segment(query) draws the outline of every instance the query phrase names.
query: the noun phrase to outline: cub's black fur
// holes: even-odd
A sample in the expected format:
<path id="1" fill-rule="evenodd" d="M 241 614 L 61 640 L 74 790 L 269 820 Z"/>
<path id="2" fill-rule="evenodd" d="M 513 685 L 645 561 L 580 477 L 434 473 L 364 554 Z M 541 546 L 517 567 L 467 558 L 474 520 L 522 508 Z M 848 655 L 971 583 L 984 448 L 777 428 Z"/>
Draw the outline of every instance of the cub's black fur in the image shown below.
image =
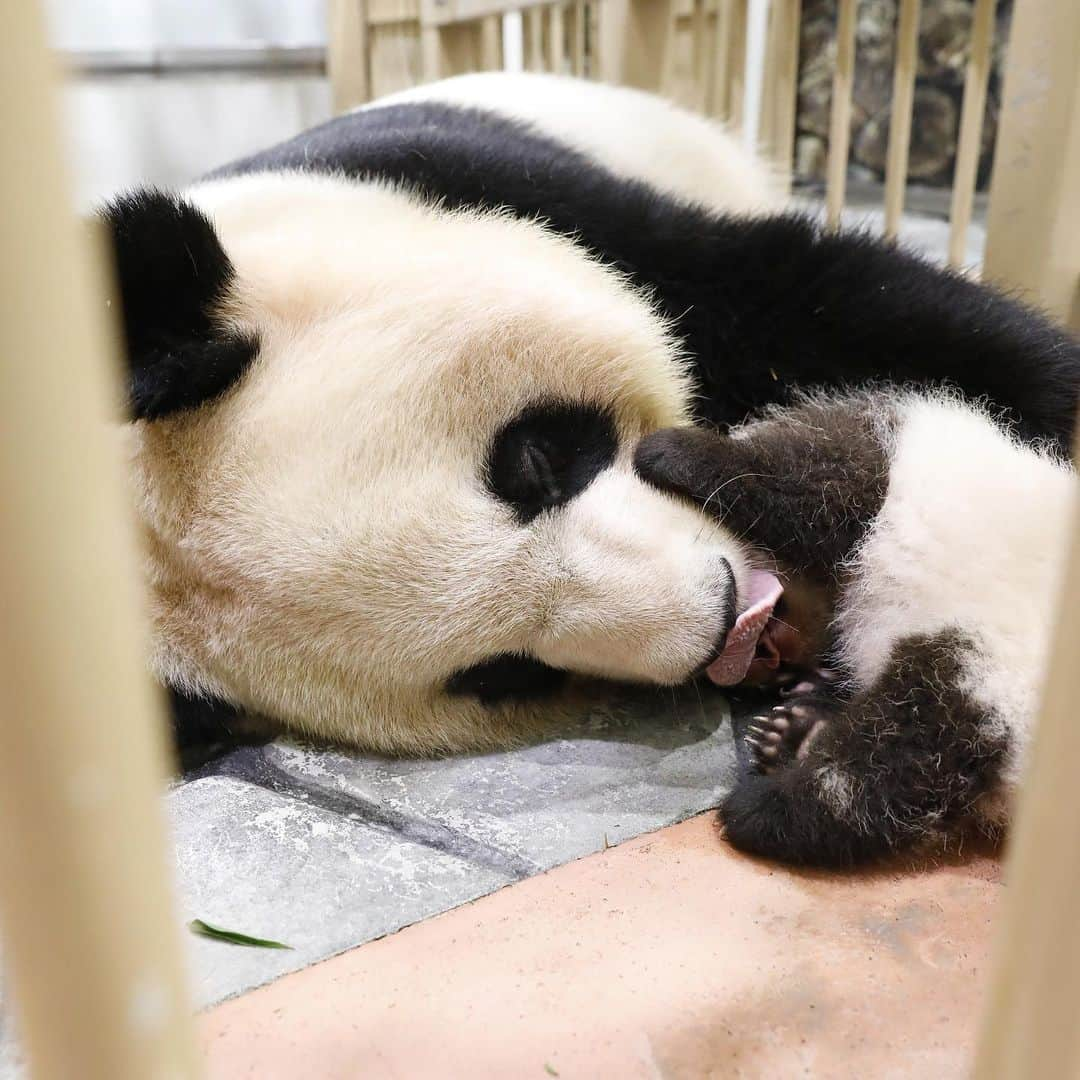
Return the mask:
<path id="1" fill-rule="evenodd" d="M 636 470 L 654 486 L 700 499 L 705 508 L 724 515 L 724 523 L 739 533 L 748 530 L 756 545 L 767 549 L 794 572 L 834 580 L 837 568 L 852 551 L 880 509 L 888 483 L 888 460 L 881 440 L 883 419 L 868 399 L 839 410 L 833 402 L 808 402 L 786 410 L 777 422 L 757 421 L 751 438 L 720 439 L 706 429 L 671 429 L 653 434 L 638 445 L 635 456 Z"/>
<path id="2" fill-rule="evenodd" d="M 751 773 L 742 778 L 720 807 L 727 838 L 740 849 L 797 864 L 841 867 L 865 861 L 943 831 L 971 817 L 978 799 L 992 790 L 1007 747 L 1004 740 L 988 733 L 985 712 L 960 690 L 959 656 L 973 645 L 956 632 L 910 637 L 897 644 L 887 669 L 873 685 L 847 699 L 807 708 L 818 711 L 822 725 L 805 758 L 769 773 Z"/>
<path id="3" fill-rule="evenodd" d="M 834 622 L 826 609 L 827 639 L 821 659 L 831 666 L 859 654 L 854 635 L 875 634 L 873 676 L 849 668 L 833 686 L 805 684 L 791 698 L 755 719 L 747 738 L 757 770 L 742 778 L 720 808 L 727 836 L 738 848 L 800 864 L 835 866 L 856 863 L 953 830 L 968 819 L 1003 824 L 1002 797 L 1010 792 L 1033 718 L 1022 713 L 1039 682 L 1033 652 L 1021 652 L 1000 628 L 999 606 L 1004 603 L 1027 635 L 1042 635 L 1038 619 L 1052 607 L 1053 559 L 1060 539 L 1048 524 L 1031 528 L 1021 551 L 1013 537 L 1004 557 L 1029 558 L 1044 571 L 1011 584 L 999 561 L 991 583 L 948 547 L 957 513 L 980 529 L 1010 513 L 1019 492 L 1025 499 L 1067 498 L 1067 470 L 1055 459 L 1014 442 L 988 416 L 953 399 L 919 397 L 882 390 L 829 398 L 823 394 L 787 409 L 773 408 L 728 436 L 692 429 L 671 429 L 645 438 L 636 452 L 635 465 L 644 478 L 665 490 L 690 496 L 755 548 L 770 550 L 797 582 L 815 578 L 843 616 Z M 913 473 L 911 462 L 930 462 L 952 423 L 971 445 L 940 446 L 943 454 L 989 452 L 1003 467 L 1000 485 L 970 486 L 969 472 L 947 473 L 949 487 L 935 490 L 938 476 Z M 900 446 L 913 450 L 895 502 L 889 478 Z M 1011 685 L 1018 691 L 1008 708 L 990 699 L 974 700 L 981 688 Z M 945 579 L 964 597 L 986 597 L 958 612 L 955 595 L 939 591 Z M 884 555 L 867 557 L 864 541 L 885 540 Z M 890 583 L 878 593 L 871 587 L 873 575 Z M 952 501 L 969 495 L 975 502 L 964 508 Z"/>

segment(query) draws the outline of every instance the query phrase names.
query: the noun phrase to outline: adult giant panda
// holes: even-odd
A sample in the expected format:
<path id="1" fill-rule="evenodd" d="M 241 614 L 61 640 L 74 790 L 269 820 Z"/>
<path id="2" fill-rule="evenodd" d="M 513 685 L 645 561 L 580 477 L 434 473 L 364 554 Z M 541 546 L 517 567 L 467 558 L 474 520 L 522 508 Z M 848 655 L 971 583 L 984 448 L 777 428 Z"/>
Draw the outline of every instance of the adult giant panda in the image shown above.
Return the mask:
<path id="1" fill-rule="evenodd" d="M 903 383 L 947 382 L 1000 404 L 1023 435 L 1065 442 L 1073 423 L 1080 349 L 1046 319 L 993 292 L 862 237 L 825 233 L 801 217 L 778 214 L 770 176 L 715 126 L 637 92 L 529 76 L 487 75 L 437 85 L 339 118 L 219 171 L 185 192 L 134 191 L 103 210 L 114 241 L 130 366 L 130 457 L 147 549 L 155 673 L 171 689 L 182 728 L 218 730 L 242 712 L 308 733 L 392 752 L 428 753 L 510 743 L 561 717 L 594 677 L 674 684 L 689 679 L 767 615 L 769 591 L 731 534 L 633 472 L 633 445 L 649 431 L 695 418 L 723 427 L 799 388 L 886 376 Z"/>
<path id="2" fill-rule="evenodd" d="M 763 677 L 781 661 L 808 672 L 825 663 L 829 678 L 807 678 L 750 726 L 747 738 L 756 770 L 739 781 L 721 808 L 726 834 L 740 848 L 797 863 L 847 865 L 980 823 L 995 829 L 1007 823 L 1033 729 L 1077 488 L 1075 471 L 1054 452 L 1022 443 L 984 408 L 948 394 L 877 389 L 855 393 L 819 393 L 796 404 L 771 409 L 725 436 L 692 428 L 649 435 L 638 447 L 637 465 L 649 482 L 696 499 L 745 540 L 780 560 L 793 598 L 765 628 L 756 665 Z"/>

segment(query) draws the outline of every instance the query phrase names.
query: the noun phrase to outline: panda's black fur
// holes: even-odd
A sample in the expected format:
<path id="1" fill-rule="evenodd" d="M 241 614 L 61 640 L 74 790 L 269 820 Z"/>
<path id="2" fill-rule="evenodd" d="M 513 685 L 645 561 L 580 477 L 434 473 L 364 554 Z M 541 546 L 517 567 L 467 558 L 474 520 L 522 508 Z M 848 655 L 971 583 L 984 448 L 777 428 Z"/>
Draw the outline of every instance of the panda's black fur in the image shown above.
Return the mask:
<path id="1" fill-rule="evenodd" d="M 221 393 L 241 376 L 257 352 L 258 341 L 216 324 L 209 312 L 232 285 L 236 274 L 206 215 L 181 197 L 153 190 L 142 190 L 115 200 L 106 215 L 115 258 L 129 368 L 129 399 L 131 415 L 148 421 L 196 405 Z"/>
<path id="2" fill-rule="evenodd" d="M 1048 438 L 1067 448 L 1073 430 L 1080 377 L 1080 344 L 1041 314 L 995 291 L 858 232 L 830 232 L 803 215 L 781 214 L 758 219 L 721 217 L 661 194 L 642 182 L 621 179 L 582 154 L 515 121 L 475 109 L 416 102 L 350 113 L 211 174 L 219 179 L 266 171 L 290 170 L 395 180 L 451 207 L 507 208 L 517 215 L 538 218 L 621 270 L 654 295 L 662 312 L 673 320 L 698 373 L 700 419 L 722 426 L 736 423 L 762 404 L 787 401 L 794 389 L 886 378 L 898 383 L 946 383 L 1001 406 L 1026 438 Z M 191 385 L 211 396 L 239 374 L 252 354 L 249 342 L 233 342 L 206 357 L 205 307 L 227 283 L 227 258 L 215 247 L 202 219 L 169 196 L 124 199 L 105 212 L 118 238 L 144 236 L 146 241 L 117 244 L 121 283 L 137 285 L 163 231 L 184 228 L 189 265 L 179 258 L 153 272 L 171 275 L 177 313 L 190 313 L 186 326 L 170 325 L 167 342 L 157 345 L 158 312 L 137 286 L 123 293 L 138 385 L 131 402 L 135 416 L 155 416 L 194 404 Z M 188 363 L 196 371 L 187 383 L 174 377 L 173 365 L 184 362 L 183 332 L 193 346 Z M 162 384 L 150 392 L 148 367 L 157 359 Z"/>
<path id="3" fill-rule="evenodd" d="M 488 110 L 429 102 L 374 107 L 339 117 L 280 145 L 220 169 L 209 178 L 221 183 L 263 172 L 299 172 L 396 183 L 448 208 L 500 209 L 518 217 L 540 220 L 579 243 L 583 258 L 595 257 L 616 268 L 654 299 L 660 313 L 670 320 L 696 375 L 696 416 L 721 429 L 737 423 L 764 404 L 789 402 L 798 390 L 886 379 L 897 385 L 945 385 L 992 403 L 1023 438 L 1066 447 L 1074 425 L 1080 376 L 1080 344 L 1041 314 L 1009 297 L 859 233 L 828 231 L 805 216 L 785 212 L 762 217 L 724 216 L 617 175 L 579 151 L 529 125 Z M 213 400 L 242 379 L 260 349 L 256 336 L 229 325 L 224 309 L 235 279 L 230 259 L 205 215 L 183 195 L 147 190 L 116 200 L 102 212 L 114 242 L 130 368 L 130 412 L 136 420 L 160 420 Z M 230 727 L 237 710 L 211 697 L 184 696 L 175 688 L 181 732 Z M 501 668 L 459 680 L 467 689 L 513 696 L 517 685 Z M 529 667 L 526 691 L 551 684 L 557 673 L 541 664 L 543 679 Z"/>
<path id="4" fill-rule="evenodd" d="M 828 597 L 822 653 L 798 658 L 807 671 L 782 702 L 757 716 L 746 735 L 755 769 L 742 778 L 721 806 L 726 835 L 739 848 L 798 864 L 847 866 L 976 824 L 1004 826 L 1034 720 L 1075 484 L 1074 472 L 1047 448 L 1026 446 L 982 408 L 950 396 L 882 390 L 853 394 L 823 394 L 767 413 L 724 436 L 697 429 L 671 429 L 646 438 L 637 448 L 636 466 L 649 482 L 699 501 L 749 543 L 773 555 L 790 580 Z M 789 640 L 811 630 L 796 612 L 777 608 Z"/>

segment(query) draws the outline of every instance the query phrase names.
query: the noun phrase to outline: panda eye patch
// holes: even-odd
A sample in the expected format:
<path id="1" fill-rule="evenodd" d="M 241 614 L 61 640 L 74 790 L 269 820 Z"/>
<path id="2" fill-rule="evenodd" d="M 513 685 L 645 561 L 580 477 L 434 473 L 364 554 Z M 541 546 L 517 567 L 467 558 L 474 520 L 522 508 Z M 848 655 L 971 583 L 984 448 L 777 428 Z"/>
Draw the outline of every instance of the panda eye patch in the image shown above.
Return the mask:
<path id="1" fill-rule="evenodd" d="M 585 489 L 600 471 L 613 462 L 617 449 L 617 438 L 613 421 L 603 410 L 591 406 L 575 404 L 553 404 L 531 407 L 523 411 L 496 435 L 488 455 L 486 475 L 488 487 L 497 498 L 511 506 L 522 523 L 527 523 L 543 511 L 563 504 Z"/>
<path id="2" fill-rule="evenodd" d="M 549 503 L 553 504 L 559 501 L 561 492 L 560 484 L 551 460 L 550 451 L 542 445 L 527 442 L 523 448 L 520 478 L 524 489 L 542 493 Z"/>

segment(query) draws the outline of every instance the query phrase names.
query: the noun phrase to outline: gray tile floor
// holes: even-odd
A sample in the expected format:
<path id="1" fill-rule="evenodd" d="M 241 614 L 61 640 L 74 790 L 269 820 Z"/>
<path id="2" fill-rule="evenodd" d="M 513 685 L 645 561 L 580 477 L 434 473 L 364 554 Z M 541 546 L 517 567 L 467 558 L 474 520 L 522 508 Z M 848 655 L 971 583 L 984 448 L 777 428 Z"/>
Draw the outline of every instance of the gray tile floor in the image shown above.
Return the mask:
<path id="1" fill-rule="evenodd" d="M 203 1006 L 544 870 L 687 817 L 715 805 L 734 776 L 736 758 L 726 699 L 714 691 L 689 689 L 673 699 L 670 692 L 628 692 L 589 715 L 559 738 L 514 751 L 436 760 L 396 760 L 286 743 L 240 749 L 181 782 L 169 795 L 183 915 L 293 945 L 290 953 L 245 948 L 191 938 L 195 999 Z"/>
<path id="2" fill-rule="evenodd" d="M 280 741 L 259 747 L 243 747 L 179 780 L 166 796 L 172 827 L 181 926 L 193 918 L 292 946 L 288 951 L 241 947 L 184 933 L 194 1002 L 201 1008 L 547 869 L 676 822 L 716 805 L 740 767 L 728 703 L 720 693 L 704 687 L 679 691 L 624 691 L 556 738 L 515 751 L 434 760 L 395 760 Z M 23 1075 L 9 1017 L 0 1009 L 0 1079 Z"/>

